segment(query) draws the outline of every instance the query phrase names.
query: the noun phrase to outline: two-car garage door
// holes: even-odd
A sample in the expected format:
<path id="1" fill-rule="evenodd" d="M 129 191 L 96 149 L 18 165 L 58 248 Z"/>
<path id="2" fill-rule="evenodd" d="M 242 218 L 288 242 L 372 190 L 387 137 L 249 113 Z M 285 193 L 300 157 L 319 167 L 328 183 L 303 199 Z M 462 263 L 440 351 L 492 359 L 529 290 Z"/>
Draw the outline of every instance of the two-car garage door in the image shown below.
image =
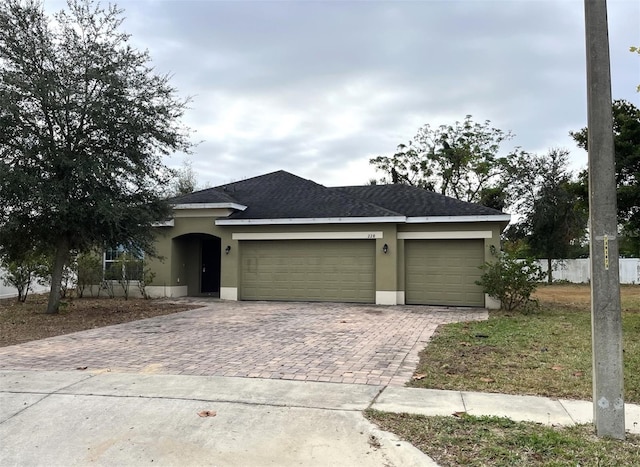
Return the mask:
<path id="1" fill-rule="evenodd" d="M 329 301 L 371 303 L 375 302 L 376 258 L 375 241 L 366 240 L 241 240 L 240 300 L 253 300 Z M 452 306 L 484 306 L 484 292 L 475 282 L 479 279 L 482 272 L 479 267 L 484 263 L 484 239 L 436 240 L 413 240 L 405 240 L 405 300 L 407 304 L 447 305 Z"/>
<path id="2" fill-rule="evenodd" d="M 367 240 L 269 240 L 265 241 L 241 241 L 241 277 L 240 298 L 245 300 L 333 301 L 373 303 L 375 299 L 375 241 Z"/>
<path id="3" fill-rule="evenodd" d="M 405 261 L 406 281 L 405 300 L 407 304 L 420 304 L 462 306 L 484 306 L 484 294 L 481 287 L 475 284 L 482 274 L 480 267 L 484 262 L 484 241 L 479 239 L 471 240 L 405 240 Z"/>

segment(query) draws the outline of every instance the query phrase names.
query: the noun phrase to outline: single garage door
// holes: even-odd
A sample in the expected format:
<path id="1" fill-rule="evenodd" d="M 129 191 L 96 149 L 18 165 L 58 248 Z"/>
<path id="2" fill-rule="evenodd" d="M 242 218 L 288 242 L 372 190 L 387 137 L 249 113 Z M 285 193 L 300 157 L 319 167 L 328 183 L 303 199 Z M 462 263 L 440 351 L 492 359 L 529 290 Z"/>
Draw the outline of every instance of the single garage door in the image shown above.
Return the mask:
<path id="1" fill-rule="evenodd" d="M 244 300 L 334 301 L 371 303 L 375 302 L 375 241 L 351 240 L 276 240 L 272 241 L 244 241 L 240 242 L 241 258 L 241 277 L 240 298 Z"/>
<path id="2" fill-rule="evenodd" d="M 406 285 L 405 298 L 407 304 L 420 304 L 462 306 L 484 306 L 484 294 L 481 287 L 475 284 L 483 272 L 479 268 L 484 262 L 484 240 L 405 240 Z"/>

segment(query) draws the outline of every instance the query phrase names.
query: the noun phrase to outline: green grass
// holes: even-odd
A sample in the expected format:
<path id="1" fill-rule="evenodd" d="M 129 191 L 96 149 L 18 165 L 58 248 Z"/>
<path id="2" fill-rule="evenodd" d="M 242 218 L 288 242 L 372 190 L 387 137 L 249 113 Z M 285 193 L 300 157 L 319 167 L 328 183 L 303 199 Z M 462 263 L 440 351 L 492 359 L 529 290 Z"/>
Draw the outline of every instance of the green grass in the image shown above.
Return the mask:
<path id="1" fill-rule="evenodd" d="M 542 304 L 538 312 L 526 315 L 515 312 L 492 311 L 488 321 L 445 325 L 440 327 L 421 355 L 420 363 L 413 380 L 408 384 L 414 387 L 537 395 L 555 398 L 591 400 L 591 332 L 588 285 L 567 284 L 540 287 L 536 295 Z M 514 422 L 506 418 L 488 417 L 475 417 L 463 414 L 459 417 L 428 417 L 416 415 L 396 414 L 367 410 L 364 415 L 386 431 L 391 431 L 413 444 L 443 466 L 597 466 L 640 465 L 640 436 L 628 434 L 625 441 L 596 438 L 592 424 L 566 427 L 551 427 L 528 422 Z M 626 286 L 622 288 L 625 383 L 625 402 L 640 403 L 640 286 Z"/>
<path id="2" fill-rule="evenodd" d="M 589 310 L 583 306 L 566 306 L 556 303 L 549 305 L 543 304 L 539 312 L 525 315 L 514 312 L 491 312 L 489 320 L 484 322 L 462 323 L 441 326 L 422 353 L 415 378 L 407 384 L 413 387 L 536 395 L 561 398 L 590 400 L 592 396 L 591 327 Z M 625 382 L 625 398 L 627 402 L 640 403 L 640 308 L 633 297 L 631 302 L 625 301 L 623 317 Z"/>
<path id="3" fill-rule="evenodd" d="M 628 435 L 625 441 L 598 438 L 593 435 L 593 427 L 589 425 L 579 425 L 568 427 L 550 427 L 528 422 L 514 422 L 505 418 L 464 416 L 458 417 L 427 417 L 418 415 L 396 414 L 367 410 L 364 415 L 385 430 L 393 432 L 411 443 L 434 459 L 440 466 L 615 466 L 640 465 L 640 436 Z"/>

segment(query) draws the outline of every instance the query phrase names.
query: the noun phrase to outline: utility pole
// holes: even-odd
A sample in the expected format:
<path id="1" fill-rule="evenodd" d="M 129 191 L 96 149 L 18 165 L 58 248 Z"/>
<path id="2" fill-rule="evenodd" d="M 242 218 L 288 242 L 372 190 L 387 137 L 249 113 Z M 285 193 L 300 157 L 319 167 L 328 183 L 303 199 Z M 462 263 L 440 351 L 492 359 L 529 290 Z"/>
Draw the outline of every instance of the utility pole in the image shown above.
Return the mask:
<path id="1" fill-rule="evenodd" d="M 593 369 L 593 403 L 596 434 L 601 437 L 624 439 L 625 435 L 623 380 L 622 324 L 619 277 L 619 248 L 617 232 L 617 215 L 613 126 L 609 47 L 606 0 L 585 0 L 586 52 L 587 66 L 589 197 L 590 227 L 591 306 Z"/>

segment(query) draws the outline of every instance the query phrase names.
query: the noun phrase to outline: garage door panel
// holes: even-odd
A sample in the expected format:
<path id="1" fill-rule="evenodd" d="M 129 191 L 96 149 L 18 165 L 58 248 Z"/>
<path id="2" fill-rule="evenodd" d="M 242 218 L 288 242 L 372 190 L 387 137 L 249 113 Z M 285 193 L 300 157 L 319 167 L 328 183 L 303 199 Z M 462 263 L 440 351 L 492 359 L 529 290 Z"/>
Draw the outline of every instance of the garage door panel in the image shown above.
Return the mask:
<path id="1" fill-rule="evenodd" d="M 482 273 L 479 267 L 484 263 L 484 240 L 407 240 L 405 243 L 406 287 L 405 295 L 407 304 L 424 304 L 458 306 L 484 306 L 484 294 L 480 286 L 476 285 L 475 281 L 479 279 Z"/>
<path id="2" fill-rule="evenodd" d="M 297 241 L 242 241 L 240 246 L 241 254 L 241 283 L 240 298 L 246 300 L 279 300 L 373 302 L 375 298 L 375 242 L 354 240 L 344 241 L 329 240 Z"/>

